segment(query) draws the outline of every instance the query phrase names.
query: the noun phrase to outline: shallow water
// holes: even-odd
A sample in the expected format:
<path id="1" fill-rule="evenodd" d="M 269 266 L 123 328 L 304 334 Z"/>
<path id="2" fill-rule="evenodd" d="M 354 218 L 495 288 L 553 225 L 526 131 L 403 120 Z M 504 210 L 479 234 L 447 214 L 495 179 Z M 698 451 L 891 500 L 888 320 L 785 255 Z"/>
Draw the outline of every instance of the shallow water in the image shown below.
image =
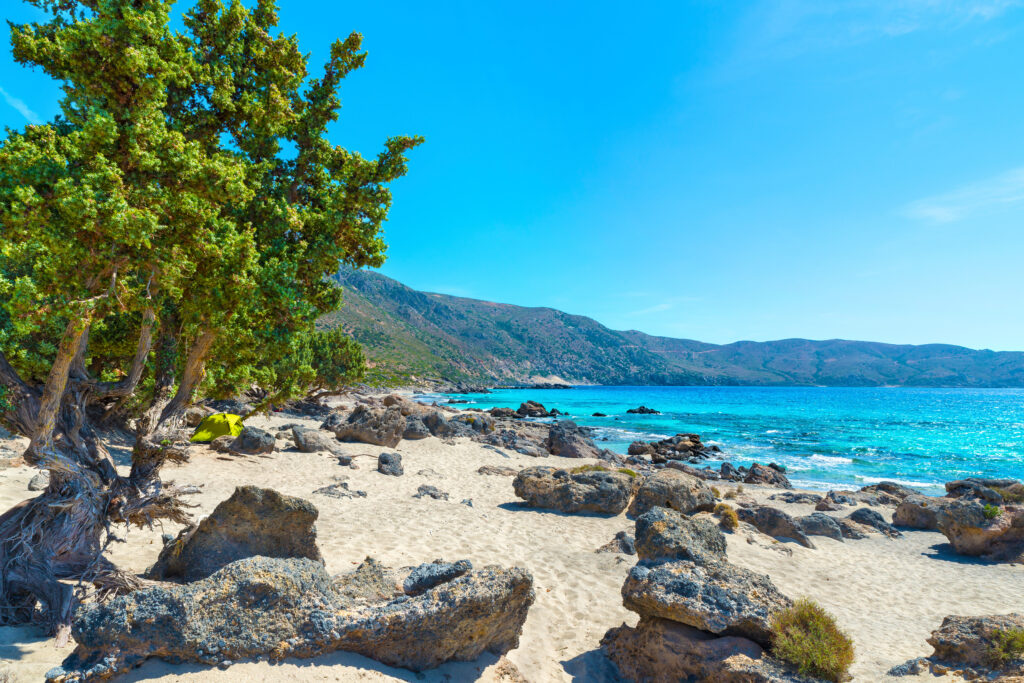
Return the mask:
<path id="1" fill-rule="evenodd" d="M 595 427 L 598 444 L 624 454 L 631 441 L 663 438 L 679 432 L 697 432 L 705 442 L 721 446 L 724 458 L 736 464 L 773 461 L 785 466 L 794 485 L 822 490 L 836 485 L 859 486 L 888 479 L 938 493 L 944 481 L 969 476 L 1006 476 L 1024 479 L 1024 389 L 997 389 L 684 387 L 578 387 L 567 390 L 496 390 L 492 394 L 449 395 L 471 402 L 457 407 L 516 407 L 528 398 L 564 412 L 579 424 Z M 630 415 L 625 410 L 642 405 L 659 410 L 661 415 Z M 594 412 L 606 413 L 608 417 L 591 417 Z"/>

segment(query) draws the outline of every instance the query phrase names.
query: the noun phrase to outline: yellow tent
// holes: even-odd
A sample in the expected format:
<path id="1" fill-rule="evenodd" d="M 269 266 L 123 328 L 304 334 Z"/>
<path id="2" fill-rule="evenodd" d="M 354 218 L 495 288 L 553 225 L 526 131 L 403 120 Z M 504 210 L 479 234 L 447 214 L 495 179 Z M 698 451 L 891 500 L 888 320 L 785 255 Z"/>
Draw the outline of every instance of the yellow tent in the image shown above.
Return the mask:
<path id="1" fill-rule="evenodd" d="M 242 417 L 237 415 L 222 413 L 208 415 L 199 425 L 189 441 L 194 442 L 209 442 L 218 437 L 226 435 L 237 436 L 241 433 L 243 426 Z"/>

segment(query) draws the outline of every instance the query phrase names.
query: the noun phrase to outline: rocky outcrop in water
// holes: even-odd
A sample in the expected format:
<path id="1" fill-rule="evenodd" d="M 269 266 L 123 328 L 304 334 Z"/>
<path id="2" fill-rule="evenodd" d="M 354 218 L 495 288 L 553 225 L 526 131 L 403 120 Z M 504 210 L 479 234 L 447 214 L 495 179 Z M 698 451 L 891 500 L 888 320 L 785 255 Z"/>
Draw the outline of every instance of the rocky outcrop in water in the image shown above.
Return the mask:
<path id="1" fill-rule="evenodd" d="M 675 460 L 683 460 L 691 462 L 697 462 L 707 458 L 720 451 L 717 446 L 707 446 L 703 444 L 699 435 L 690 433 L 680 433 L 672 437 L 658 441 L 645 442 L 641 441 L 636 441 L 630 444 L 627 451 L 628 455 L 649 455 L 653 463 L 662 463 Z"/>

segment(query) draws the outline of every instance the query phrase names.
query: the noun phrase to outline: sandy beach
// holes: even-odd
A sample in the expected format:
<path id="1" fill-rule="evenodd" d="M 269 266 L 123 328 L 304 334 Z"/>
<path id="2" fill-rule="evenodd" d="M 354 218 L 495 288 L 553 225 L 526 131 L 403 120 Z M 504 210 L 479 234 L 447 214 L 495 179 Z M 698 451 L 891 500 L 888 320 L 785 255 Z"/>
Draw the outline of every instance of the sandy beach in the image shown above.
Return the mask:
<path id="1" fill-rule="evenodd" d="M 536 596 L 517 648 L 506 655 L 513 668 L 491 655 L 474 662 L 448 664 L 420 675 L 347 653 L 281 663 L 241 662 L 223 670 L 151 660 L 121 680 L 202 681 L 353 680 L 514 681 L 514 670 L 530 682 L 613 680 L 598 643 L 608 629 L 638 619 L 621 605 L 620 588 L 636 557 L 595 551 L 622 530 L 633 532 L 633 521 L 625 516 L 572 515 L 519 507 L 510 477 L 478 474 L 483 464 L 520 468 L 540 464 L 573 468 L 587 461 L 554 456 L 539 459 L 461 439 L 448 443 L 433 437 L 418 441 L 403 441 L 394 450 L 354 443 L 338 445 L 339 452 L 355 456 L 356 469 L 340 465 L 332 454 L 279 450 L 264 456 L 223 455 L 203 446 L 193 447 L 190 463 L 165 467 L 164 480 L 203 485 L 202 493 L 192 497 L 197 518 L 207 515 L 239 485 L 251 484 L 310 499 L 319 509 L 318 538 L 329 573 L 348 571 L 369 555 L 395 567 L 437 560 L 469 559 L 476 567 L 491 563 L 524 567 L 533 573 Z M 932 651 L 924 639 L 950 614 L 999 614 L 1021 609 L 1007 598 L 1018 594 L 1024 572 L 1021 565 L 990 564 L 954 555 L 938 532 L 910 531 L 895 541 L 880 535 L 842 542 L 815 536 L 816 549 L 776 541 L 745 526 L 728 536 L 728 555 L 731 562 L 767 574 L 789 597 L 811 596 L 832 612 L 856 642 L 856 658 L 852 671 L 855 681 L 885 681 L 888 668 Z M 14 681 L 38 681 L 70 652 L 28 627 L 0 629 L 0 658 Z M 121 567 L 140 574 L 156 560 L 163 533 L 177 533 L 178 527 L 120 531 L 126 542 L 113 544 L 108 556 Z M 29 497 L 27 483 L 36 472 L 27 466 L 0 470 L 0 509 Z M 384 449 L 401 453 L 406 475 L 392 478 L 376 472 L 376 456 Z M 366 498 L 338 499 L 312 493 L 339 480 L 367 493 Z M 251 418 L 251 425 L 273 430 L 283 424 L 301 422 L 315 428 L 319 421 L 285 416 Z M 413 497 L 420 484 L 431 484 L 450 494 L 448 501 Z M 743 494 L 761 502 L 779 490 L 747 485 Z M 808 514 L 813 506 L 770 503 L 794 514 Z M 889 518 L 893 508 L 876 508 Z"/>

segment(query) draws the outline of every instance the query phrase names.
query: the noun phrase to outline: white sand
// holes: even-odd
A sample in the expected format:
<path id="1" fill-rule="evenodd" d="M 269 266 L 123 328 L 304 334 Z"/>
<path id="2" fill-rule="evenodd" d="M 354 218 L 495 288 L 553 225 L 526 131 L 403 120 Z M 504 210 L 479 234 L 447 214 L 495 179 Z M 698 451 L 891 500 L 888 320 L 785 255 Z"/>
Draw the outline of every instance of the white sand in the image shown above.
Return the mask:
<path id="1" fill-rule="evenodd" d="M 577 466 L 581 461 L 552 457 L 540 460 L 510 452 L 505 455 L 464 440 L 452 446 L 431 438 L 399 444 L 406 475 L 397 479 L 376 473 L 375 458 L 384 448 L 342 443 L 341 452 L 373 456 L 356 459 L 358 470 L 340 466 L 331 455 L 281 451 L 269 456 L 232 457 L 197 448 L 190 464 L 164 468 L 164 479 L 205 485 L 203 493 L 194 497 L 197 517 L 208 514 L 240 484 L 252 484 L 311 499 L 319 508 L 318 537 L 330 573 L 350 570 L 369 554 L 394 566 L 467 558 L 477 567 L 492 563 L 523 566 L 533 572 L 536 595 L 518 648 L 506 656 L 532 682 L 600 680 L 599 640 L 608 629 L 637 618 L 621 606 L 620 587 L 635 558 L 593 551 L 622 530 L 632 531 L 633 523 L 623 515 L 613 518 L 561 514 L 517 508 L 510 477 L 478 475 L 481 464 L 521 467 L 534 465 Z M 857 681 L 881 681 L 887 669 L 910 658 L 931 653 L 925 639 L 946 614 L 989 614 L 1024 610 L 1024 567 L 969 562 L 941 550 L 945 537 L 933 532 L 912 532 L 895 541 L 878 536 L 843 543 L 816 536 L 814 550 L 756 535 L 757 544 L 750 544 L 742 533 L 729 536 L 730 561 L 769 574 L 785 594 L 813 597 L 829 609 L 855 640 L 858 653 L 853 672 Z M 312 660 L 290 660 L 277 665 L 244 661 L 224 670 L 151 661 L 122 680 L 255 681 L 504 680 L 492 655 L 473 663 L 449 664 L 420 676 L 344 652 Z M 35 629 L 0 629 L 0 657 L 16 681 L 37 681 L 71 649 L 58 650 Z M 113 545 L 110 559 L 125 568 L 141 573 L 157 558 L 161 532 L 176 533 L 176 527 L 126 533 L 127 543 Z M 34 471 L 24 467 L 0 471 L 0 511 L 27 497 L 26 485 Z M 352 489 L 366 490 L 367 498 L 339 500 L 310 493 L 343 477 Z M 449 502 L 412 498 L 420 484 L 432 484 L 449 493 Z M 297 420 L 275 417 L 253 422 L 264 427 Z M 747 487 L 759 500 L 774 492 Z M 781 506 L 804 515 L 811 506 Z"/>

